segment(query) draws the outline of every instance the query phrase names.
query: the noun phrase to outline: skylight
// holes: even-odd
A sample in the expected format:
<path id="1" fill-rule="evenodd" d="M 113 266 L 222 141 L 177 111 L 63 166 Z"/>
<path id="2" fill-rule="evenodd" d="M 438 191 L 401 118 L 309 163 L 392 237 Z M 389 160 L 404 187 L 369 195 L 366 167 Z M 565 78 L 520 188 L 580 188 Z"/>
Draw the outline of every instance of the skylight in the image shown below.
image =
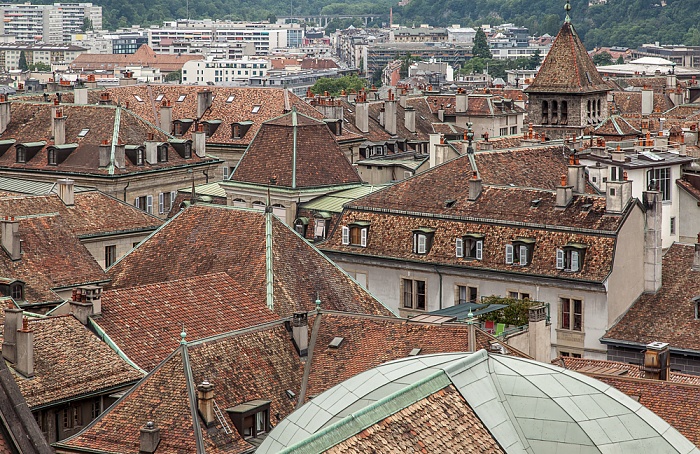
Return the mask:
<path id="1" fill-rule="evenodd" d="M 86 129 L 82 129 L 78 134 L 78 137 L 81 138 L 85 137 L 88 133 L 89 132 L 89 128 L 84 128 Z"/>
<path id="2" fill-rule="evenodd" d="M 185 99 L 187 95 L 186 94 L 184 95 L 180 95 L 177 100 L 177 102 L 183 102 Z"/>
<path id="3" fill-rule="evenodd" d="M 144 102 L 142 98 L 139 96 L 135 94 L 134 93 L 134 98 L 139 102 Z"/>
<path id="4" fill-rule="evenodd" d="M 164 97 L 164 95 L 163 94 L 159 94 L 155 99 L 155 101 L 160 102 Z"/>
<path id="5" fill-rule="evenodd" d="M 261 107 L 260 105 L 254 105 L 252 109 L 252 113 L 258 113 Z"/>
<path id="6" fill-rule="evenodd" d="M 229 95 L 226 101 L 226 103 L 232 103 L 234 99 L 234 95 L 230 95 L 230 97 Z"/>
<path id="7" fill-rule="evenodd" d="M 334 337 L 332 341 L 329 343 L 329 347 L 332 348 L 338 348 L 344 340 L 344 338 L 342 337 Z"/>

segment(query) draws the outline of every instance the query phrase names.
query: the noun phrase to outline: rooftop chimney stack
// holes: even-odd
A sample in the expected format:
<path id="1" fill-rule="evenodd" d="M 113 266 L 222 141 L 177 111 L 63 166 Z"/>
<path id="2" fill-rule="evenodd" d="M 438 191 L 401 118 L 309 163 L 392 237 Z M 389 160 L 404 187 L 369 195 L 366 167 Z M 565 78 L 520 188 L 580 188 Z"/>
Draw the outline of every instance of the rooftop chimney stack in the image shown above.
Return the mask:
<path id="1" fill-rule="evenodd" d="M 114 164 L 117 168 L 124 169 L 125 167 L 125 146 L 126 146 L 123 142 L 119 141 L 118 143 L 114 145 Z"/>
<path id="2" fill-rule="evenodd" d="M 444 136 L 440 135 L 439 143 L 434 144 L 433 150 L 433 154 L 430 158 L 430 165 L 431 167 L 439 165 L 447 161 L 450 153 L 450 145 L 445 142 Z"/>
<path id="3" fill-rule="evenodd" d="M 695 248 L 694 259 L 692 267 L 693 272 L 694 271 L 700 271 L 700 233 L 698 233 L 698 236 L 697 241 L 695 244 Z"/>
<path id="4" fill-rule="evenodd" d="M 294 312 L 292 320 L 292 336 L 295 344 L 301 357 L 307 356 L 308 350 L 308 317 L 306 312 Z"/>
<path id="5" fill-rule="evenodd" d="M 646 224 L 644 242 L 644 291 L 655 293 L 661 288 L 662 282 L 662 197 L 658 187 L 655 187 L 643 192 L 643 201 L 646 208 Z"/>
<path id="6" fill-rule="evenodd" d="M 10 103 L 6 95 L 0 93 L 0 134 L 4 133 L 8 126 L 11 120 L 11 112 Z"/>
<path id="7" fill-rule="evenodd" d="M 477 200 L 481 193 L 483 188 L 482 183 L 482 179 L 478 177 L 477 171 L 473 171 L 472 177 L 469 181 L 469 191 L 468 200 L 473 201 Z"/>
<path id="8" fill-rule="evenodd" d="M 2 246 L 8 254 L 13 262 L 21 259 L 21 243 L 18 228 L 19 230 L 19 222 L 13 217 L 8 217 L 6 216 L 4 220 L 0 221 L 2 228 L 1 237 Z"/>
<path id="9" fill-rule="evenodd" d="M 22 326 L 23 310 L 16 307 L 14 304 L 11 303 L 5 310 L 4 335 L 2 346 L 2 357 L 6 360 L 12 363 L 15 363 L 17 359 L 16 341 L 17 337 L 17 330 Z"/>
<path id="10" fill-rule="evenodd" d="M 98 147 L 99 161 L 99 167 L 108 167 L 111 161 L 111 150 L 112 146 L 110 141 L 104 139 Z"/>
<path id="11" fill-rule="evenodd" d="M 643 116 L 648 116 L 653 113 L 654 103 L 654 94 L 653 90 L 645 86 L 642 90 L 642 112 L 641 112 Z"/>
<path id="12" fill-rule="evenodd" d="M 197 386 L 197 395 L 198 411 L 206 426 L 210 426 L 214 424 L 216 417 L 214 411 L 214 386 L 205 380 Z"/>
<path id="13" fill-rule="evenodd" d="M 201 119 L 207 110 L 211 107 L 213 100 L 213 92 L 209 90 L 202 90 L 197 93 L 197 119 Z"/>
<path id="14" fill-rule="evenodd" d="M 70 313 L 84 325 L 87 325 L 89 317 L 93 314 L 93 303 L 87 301 L 87 294 L 81 286 L 77 288 L 73 289 L 72 297 L 70 303 Z"/>
<path id="15" fill-rule="evenodd" d="M 455 106 L 455 112 L 458 114 L 462 114 L 467 112 L 468 108 L 468 97 L 467 93 L 463 89 L 459 88 L 456 95 Z"/>
<path id="16" fill-rule="evenodd" d="M 74 104 L 80 105 L 84 105 L 88 104 L 88 89 L 86 88 L 75 88 L 74 93 Z"/>
<path id="17" fill-rule="evenodd" d="M 567 207 L 573 198 L 573 190 L 574 186 L 570 185 L 567 185 L 567 179 L 566 175 L 562 175 L 560 185 L 556 187 L 556 208 L 563 208 Z"/>
<path id="18" fill-rule="evenodd" d="M 670 365 L 670 357 L 669 344 L 661 342 L 652 342 L 646 346 L 647 348 L 644 354 L 644 363 L 643 370 L 645 373 L 645 378 L 665 381 L 669 379 Z"/>
<path id="19" fill-rule="evenodd" d="M 575 155 L 571 155 L 568 168 L 568 181 L 572 184 L 574 193 L 582 194 L 585 193 L 586 187 L 585 166 L 581 165 L 579 160 Z"/>
<path id="20" fill-rule="evenodd" d="M 369 113 L 368 104 L 364 92 L 359 92 L 356 98 L 355 110 L 356 108 L 355 117 L 355 125 L 361 132 L 365 133 L 369 133 Z"/>
<path id="21" fill-rule="evenodd" d="M 160 129 L 164 131 L 169 134 L 172 132 L 172 112 L 173 108 L 170 103 L 170 101 L 163 100 L 160 109 Z"/>
<path id="22" fill-rule="evenodd" d="M 22 321 L 22 327 L 16 331 L 16 350 L 17 360 L 15 364 L 15 370 L 25 377 L 29 378 L 34 376 L 33 342 L 33 332 L 29 329 L 27 317 L 24 317 Z"/>
<path id="23" fill-rule="evenodd" d="M 414 108 L 410 106 L 407 106 L 404 111 L 405 115 L 404 122 L 406 128 L 409 132 L 414 133 L 416 132 L 416 128 L 415 123 L 416 113 Z"/>
<path id="24" fill-rule="evenodd" d="M 608 181 L 606 184 L 606 212 L 613 214 L 622 214 L 626 208 L 627 204 L 632 197 L 632 181 L 627 180 L 627 173 L 623 171 L 623 177 L 622 181 Z"/>
<path id="25" fill-rule="evenodd" d="M 532 307 L 528 309 L 528 329 L 529 355 L 537 361 L 548 362 L 551 356 L 551 327 L 547 323 L 547 308 L 543 304 L 542 306 Z"/>
<path id="26" fill-rule="evenodd" d="M 160 442 L 160 429 L 154 423 L 149 421 L 140 429 L 139 444 L 139 454 L 151 454 L 155 453 Z"/>
<path id="27" fill-rule="evenodd" d="M 384 102 L 385 116 L 385 128 L 387 132 L 393 136 L 397 134 L 397 103 L 394 97 L 394 94 L 390 91 L 389 95 L 389 99 Z"/>
<path id="28" fill-rule="evenodd" d="M 206 134 L 203 128 L 203 124 L 199 123 L 197 130 L 192 133 L 193 142 L 193 146 L 195 153 L 198 157 L 203 158 L 206 156 Z"/>
<path id="29" fill-rule="evenodd" d="M 55 145 L 62 145 L 66 143 L 65 136 L 66 138 L 66 118 L 63 114 L 63 109 L 57 109 L 53 123 L 53 131 L 54 141 Z"/>
<path id="30" fill-rule="evenodd" d="M 57 189 L 59 198 L 61 199 L 66 206 L 74 206 L 74 181 L 70 179 L 58 179 L 57 182 Z"/>

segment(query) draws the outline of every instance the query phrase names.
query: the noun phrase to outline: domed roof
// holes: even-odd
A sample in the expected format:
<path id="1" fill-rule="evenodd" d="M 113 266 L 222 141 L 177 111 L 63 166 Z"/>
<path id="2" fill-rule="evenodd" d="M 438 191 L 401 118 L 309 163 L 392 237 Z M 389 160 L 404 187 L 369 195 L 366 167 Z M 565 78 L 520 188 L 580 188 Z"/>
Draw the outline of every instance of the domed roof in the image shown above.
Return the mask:
<path id="1" fill-rule="evenodd" d="M 381 447 L 383 451 L 404 447 L 416 440 L 434 450 L 436 446 L 455 452 L 469 452 L 491 442 L 490 452 L 525 453 L 640 453 L 699 453 L 698 449 L 671 426 L 645 407 L 607 384 L 573 371 L 527 359 L 491 354 L 482 350 L 475 353 L 458 353 L 416 356 L 389 362 L 351 378 L 314 398 L 277 425 L 257 450 L 259 454 L 286 452 L 350 452 Z M 398 424 L 411 430 L 394 430 Z M 466 425 L 463 421 L 464 415 L 472 417 Z M 422 411 L 410 411 L 418 405 Z M 429 419 L 423 414 L 431 411 Z"/>

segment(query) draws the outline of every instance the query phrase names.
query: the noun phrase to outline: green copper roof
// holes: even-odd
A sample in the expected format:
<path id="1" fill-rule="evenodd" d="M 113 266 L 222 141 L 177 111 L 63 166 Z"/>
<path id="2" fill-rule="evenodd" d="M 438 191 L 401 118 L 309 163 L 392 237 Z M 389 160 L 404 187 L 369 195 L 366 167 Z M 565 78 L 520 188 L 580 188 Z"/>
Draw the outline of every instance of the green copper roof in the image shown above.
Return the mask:
<path id="1" fill-rule="evenodd" d="M 322 452 L 420 400 L 451 384 L 456 388 L 502 448 L 509 453 L 640 453 L 700 453 L 696 447 L 667 423 L 640 404 L 609 385 L 573 371 L 527 359 L 491 354 L 483 350 L 475 353 L 455 353 L 411 357 L 389 362 L 349 379 L 314 398 L 277 425 L 257 450 L 257 454 L 280 453 L 313 453 Z M 436 427 L 448 421 L 435 421 Z M 465 436 L 465 449 L 471 441 Z"/>
<path id="2" fill-rule="evenodd" d="M 343 205 L 356 199 L 362 197 L 380 189 L 384 188 L 388 185 L 364 185 L 340 191 L 316 198 L 308 202 L 301 204 L 301 208 L 317 211 L 326 211 L 332 213 L 337 213 L 342 212 Z"/>

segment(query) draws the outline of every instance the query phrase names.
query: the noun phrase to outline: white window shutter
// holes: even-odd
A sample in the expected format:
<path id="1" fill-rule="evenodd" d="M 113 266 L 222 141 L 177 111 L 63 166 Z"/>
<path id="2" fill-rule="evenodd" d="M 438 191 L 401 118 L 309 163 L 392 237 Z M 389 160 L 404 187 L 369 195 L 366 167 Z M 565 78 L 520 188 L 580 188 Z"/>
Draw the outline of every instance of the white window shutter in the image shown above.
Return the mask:
<path id="1" fill-rule="evenodd" d="M 177 191 L 171 191 L 170 196 L 170 205 L 169 210 L 171 210 L 174 204 L 175 200 L 177 196 Z"/>
<path id="2" fill-rule="evenodd" d="M 140 208 L 140 198 L 136 197 L 138 198 L 135 198 L 134 206 L 137 208 Z"/>
<path id="3" fill-rule="evenodd" d="M 565 263 L 564 255 L 564 251 L 561 249 L 557 249 L 556 252 L 556 269 L 560 269 L 558 270 L 564 269 Z"/>
<path id="4" fill-rule="evenodd" d="M 575 251 L 571 251 L 571 271 L 579 271 L 579 252 Z"/>
<path id="5" fill-rule="evenodd" d="M 344 226 L 342 228 L 342 244 L 344 245 L 348 245 L 350 241 L 350 230 L 348 227 Z"/>
<path id="6" fill-rule="evenodd" d="M 361 235 L 361 239 L 360 240 L 362 248 L 367 246 L 367 230 L 368 229 L 364 228 L 360 230 Z"/>
<path id="7" fill-rule="evenodd" d="M 463 252 L 463 239 L 459 238 L 457 238 L 455 242 L 455 245 L 456 257 L 463 257 L 464 253 Z"/>
<path id="8" fill-rule="evenodd" d="M 527 247 L 523 245 L 521 245 L 519 251 L 519 262 L 521 266 L 523 266 L 527 265 L 528 261 L 527 253 L 528 251 Z"/>
<path id="9" fill-rule="evenodd" d="M 146 209 L 147 213 L 152 214 L 153 212 L 153 197 L 152 195 L 148 195 L 147 198 L 147 204 Z"/>
<path id="10" fill-rule="evenodd" d="M 509 244 L 506 245 L 505 254 L 505 260 L 506 264 L 512 264 L 513 262 L 513 245 Z"/>
<path id="11" fill-rule="evenodd" d="M 476 243 L 476 259 L 478 260 L 482 260 L 483 250 L 483 242 L 482 240 L 478 240 Z"/>
<path id="12" fill-rule="evenodd" d="M 418 241 L 418 248 L 417 252 L 421 254 L 425 254 L 426 252 L 426 236 L 424 235 L 419 234 L 417 235 Z"/>
<path id="13" fill-rule="evenodd" d="M 164 212 L 164 193 L 159 193 L 159 214 L 163 214 Z"/>

